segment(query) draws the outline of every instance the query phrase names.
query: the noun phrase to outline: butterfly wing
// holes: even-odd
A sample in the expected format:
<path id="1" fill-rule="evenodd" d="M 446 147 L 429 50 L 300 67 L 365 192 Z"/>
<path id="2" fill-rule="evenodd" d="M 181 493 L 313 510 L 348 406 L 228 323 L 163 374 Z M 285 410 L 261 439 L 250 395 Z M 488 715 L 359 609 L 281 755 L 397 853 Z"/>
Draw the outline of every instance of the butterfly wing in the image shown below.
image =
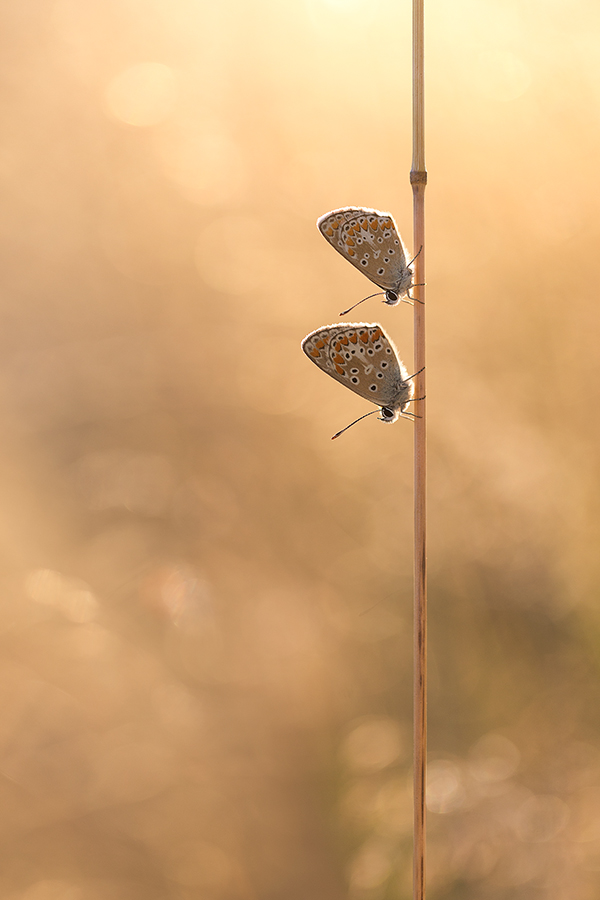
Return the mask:
<path id="1" fill-rule="evenodd" d="M 384 290 L 390 290 L 402 295 L 407 293 L 412 283 L 413 271 L 407 264 L 407 252 L 391 214 L 372 209 L 348 207 L 332 211 L 319 218 L 317 222 L 318 229 L 328 242 L 345 258 L 368 277 L 373 282 Z"/>
<path id="2" fill-rule="evenodd" d="M 302 342 L 302 347 L 307 356 L 322 370 L 360 396 L 382 407 L 388 407 L 396 411 L 401 410 L 414 393 L 414 387 L 392 341 L 378 323 L 341 323 L 324 327 L 309 334 Z"/>

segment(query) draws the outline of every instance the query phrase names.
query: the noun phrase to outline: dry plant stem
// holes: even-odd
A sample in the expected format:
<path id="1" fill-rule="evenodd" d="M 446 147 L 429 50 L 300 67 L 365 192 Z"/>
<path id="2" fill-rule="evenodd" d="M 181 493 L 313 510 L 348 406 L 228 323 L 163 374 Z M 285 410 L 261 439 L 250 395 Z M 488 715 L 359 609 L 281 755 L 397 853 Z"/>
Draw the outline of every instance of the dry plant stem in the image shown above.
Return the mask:
<path id="1" fill-rule="evenodd" d="M 413 900 L 425 900 L 425 861 L 426 839 L 425 794 L 427 749 L 427 609 L 426 526 L 426 400 L 418 401 L 416 411 L 421 418 L 415 419 L 414 432 L 414 635 L 413 658 L 414 676 L 413 741 L 414 789 Z M 416 372 L 426 365 L 425 354 L 425 208 L 424 203 L 427 178 L 424 148 L 424 0 L 413 0 L 413 154 L 410 178 L 413 191 L 413 206 L 414 248 L 422 248 L 415 261 L 416 298 L 424 302 L 414 304 L 414 367 Z M 425 398 L 426 393 L 426 369 L 416 378 L 416 396 Z"/>

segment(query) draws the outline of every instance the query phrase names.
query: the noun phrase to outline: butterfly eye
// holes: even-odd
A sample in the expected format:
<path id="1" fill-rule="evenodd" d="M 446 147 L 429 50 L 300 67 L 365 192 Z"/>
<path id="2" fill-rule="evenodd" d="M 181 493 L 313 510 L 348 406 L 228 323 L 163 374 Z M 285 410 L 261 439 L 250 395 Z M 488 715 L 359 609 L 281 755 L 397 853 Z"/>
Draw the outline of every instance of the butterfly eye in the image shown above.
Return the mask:
<path id="1" fill-rule="evenodd" d="M 385 419 L 393 419 L 394 417 L 394 412 L 390 409 L 386 407 L 381 408 L 382 417 Z"/>

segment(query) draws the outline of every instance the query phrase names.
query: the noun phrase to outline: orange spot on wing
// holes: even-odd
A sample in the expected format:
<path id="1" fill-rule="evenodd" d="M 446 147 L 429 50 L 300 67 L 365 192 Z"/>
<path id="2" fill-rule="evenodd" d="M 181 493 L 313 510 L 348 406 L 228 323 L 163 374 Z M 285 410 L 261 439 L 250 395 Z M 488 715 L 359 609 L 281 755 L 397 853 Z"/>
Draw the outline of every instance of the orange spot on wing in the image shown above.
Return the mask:
<path id="1" fill-rule="evenodd" d="M 351 248 L 347 249 L 348 256 L 354 257 L 356 254 L 355 250 L 354 250 Z"/>
<path id="2" fill-rule="evenodd" d="M 334 231 L 332 227 L 329 227 L 329 228 L 325 230 L 325 234 L 330 237 L 331 237 L 334 235 Z"/>
<path id="3" fill-rule="evenodd" d="M 357 342 L 357 336 L 356 332 L 354 332 L 350 335 L 349 339 L 352 343 L 356 344 Z"/>
<path id="4" fill-rule="evenodd" d="M 342 336 L 344 337 L 340 338 L 340 342 L 344 345 L 347 345 L 348 343 L 348 339 L 346 336 Z"/>
<path id="5" fill-rule="evenodd" d="M 325 346 L 325 345 L 324 341 L 320 339 L 321 340 L 316 341 L 315 346 L 315 347 L 319 349 L 323 349 Z"/>
<path id="6" fill-rule="evenodd" d="M 334 228 L 336 231 L 339 227 L 339 221 L 334 221 L 331 226 L 333 230 Z"/>
<path id="7" fill-rule="evenodd" d="M 371 337 L 371 341 L 375 341 L 379 339 L 379 337 L 382 337 L 382 333 L 380 329 L 376 329 L 373 333 Z"/>
<path id="8" fill-rule="evenodd" d="M 313 358 L 317 358 L 320 356 L 320 352 L 317 350 L 315 349 L 311 351 L 310 354 Z"/>
<path id="9" fill-rule="evenodd" d="M 366 218 L 361 224 L 362 229 L 366 231 L 368 229 L 369 225 L 368 221 Z"/>
<path id="10" fill-rule="evenodd" d="M 344 361 L 343 357 L 338 354 L 339 355 L 334 356 L 333 358 L 336 363 L 342 364 L 345 362 Z"/>
<path id="11" fill-rule="evenodd" d="M 371 224 L 370 222 L 370 227 L 372 231 L 377 231 L 378 227 L 378 221 L 375 219 Z"/>
<path id="12" fill-rule="evenodd" d="M 360 334 L 360 339 L 365 343 L 367 343 L 369 339 L 369 337 L 368 332 L 365 331 Z"/>
<path id="13" fill-rule="evenodd" d="M 346 373 L 345 372 L 343 368 L 340 365 L 336 364 L 335 363 L 335 368 L 338 374 L 342 375 Z"/>
<path id="14" fill-rule="evenodd" d="M 352 237 L 347 237 L 346 242 L 347 245 L 354 247 L 355 246 L 355 242 Z"/>

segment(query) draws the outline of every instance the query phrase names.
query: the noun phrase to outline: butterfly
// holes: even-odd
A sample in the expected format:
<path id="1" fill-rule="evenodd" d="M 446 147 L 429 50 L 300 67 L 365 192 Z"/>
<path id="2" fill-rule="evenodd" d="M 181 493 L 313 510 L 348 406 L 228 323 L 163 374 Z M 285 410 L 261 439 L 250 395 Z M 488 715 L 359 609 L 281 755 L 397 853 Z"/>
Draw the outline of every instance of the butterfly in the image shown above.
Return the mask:
<path id="1" fill-rule="evenodd" d="M 402 299 L 412 305 L 413 301 L 408 291 L 414 286 L 412 265 L 414 259 L 407 262 L 408 253 L 391 214 L 368 208 L 347 207 L 331 211 L 317 219 L 317 227 L 326 240 L 347 260 L 366 275 L 372 282 L 382 289 L 385 296 L 384 303 L 391 306 L 397 305 Z M 354 306 L 339 314 L 346 315 Z"/>
<path id="2" fill-rule="evenodd" d="M 301 345 L 304 352 L 319 368 L 360 396 L 377 404 L 379 408 L 360 417 L 357 421 L 376 412 L 381 411 L 380 421 L 394 423 L 400 416 L 414 418 L 412 414 L 405 412 L 414 394 L 414 385 L 393 343 L 380 325 L 376 323 L 338 323 L 319 328 L 306 336 Z M 338 437 L 349 425 L 332 437 Z"/>

